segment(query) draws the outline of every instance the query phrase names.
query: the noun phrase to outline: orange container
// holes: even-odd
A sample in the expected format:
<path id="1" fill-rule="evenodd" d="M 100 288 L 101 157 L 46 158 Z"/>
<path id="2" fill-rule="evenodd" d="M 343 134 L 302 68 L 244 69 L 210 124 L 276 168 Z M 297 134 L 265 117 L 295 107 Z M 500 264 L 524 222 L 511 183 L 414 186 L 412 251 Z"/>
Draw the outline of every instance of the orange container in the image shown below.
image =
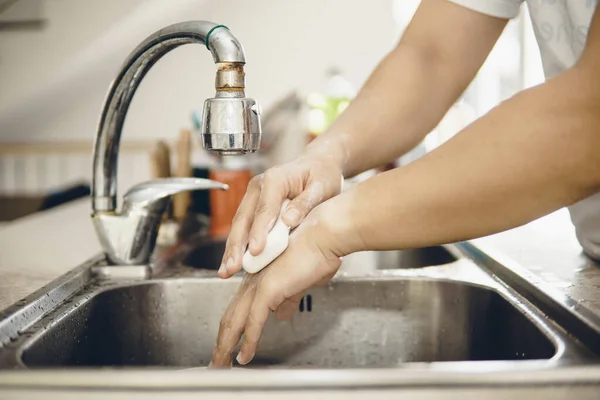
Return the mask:
<path id="1" fill-rule="evenodd" d="M 216 169 L 210 171 L 209 176 L 210 179 L 229 185 L 229 189 L 225 191 L 219 190 L 210 190 L 210 208 L 211 212 L 210 229 L 210 235 L 215 238 L 227 237 L 231 228 L 233 218 L 238 208 L 247 189 L 248 184 L 252 177 L 252 172 L 247 169 Z"/>

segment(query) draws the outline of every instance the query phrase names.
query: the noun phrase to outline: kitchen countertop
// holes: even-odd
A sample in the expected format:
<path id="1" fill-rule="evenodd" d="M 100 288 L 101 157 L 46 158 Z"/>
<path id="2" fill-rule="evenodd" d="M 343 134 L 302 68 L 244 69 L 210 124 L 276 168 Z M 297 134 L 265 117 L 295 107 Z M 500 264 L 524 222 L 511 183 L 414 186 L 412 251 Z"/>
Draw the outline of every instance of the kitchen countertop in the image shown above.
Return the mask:
<path id="1" fill-rule="evenodd" d="M 25 217 L 0 225 L 0 311 L 82 263 L 101 251 L 90 218 L 90 199 L 81 199 L 50 210 Z"/>

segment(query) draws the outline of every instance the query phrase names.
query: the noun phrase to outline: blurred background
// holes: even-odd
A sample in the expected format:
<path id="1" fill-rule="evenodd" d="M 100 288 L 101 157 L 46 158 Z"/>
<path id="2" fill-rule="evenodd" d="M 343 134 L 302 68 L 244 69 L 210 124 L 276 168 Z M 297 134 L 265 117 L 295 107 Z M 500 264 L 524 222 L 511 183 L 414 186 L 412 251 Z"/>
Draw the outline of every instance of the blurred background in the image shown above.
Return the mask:
<path id="1" fill-rule="evenodd" d="M 181 172 L 180 166 L 196 176 L 208 176 L 210 170 L 249 169 L 256 173 L 271 165 L 286 161 L 298 155 L 308 140 L 321 133 L 345 107 L 379 61 L 397 42 L 419 4 L 418 0 L 380 0 L 368 1 L 326 0 L 283 1 L 273 0 L 102 0 L 0 0 L 0 211 L 0 220 L 6 221 L 88 195 L 91 172 L 91 155 L 98 117 L 107 88 L 127 54 L 149 34 L 169 24 L 185 20 L 204 19 L 227 25 L 243 43 L 247 57 L 247 94 L 262 104 L 265 139 L 261 155 L 240 165 L 232 166 L 203 154 L 194 141 L 194 133 L 204 99 L 214 95 L 214 65 L 206 50 L 198 46 L 184 46 L 167 55 L 153 67 L 136 94 L 126 120 L 119 165 L 119 194 L 137 182 L 170 173 L 161 169 L 161 156 L 167 155 L 169 168 Z M 475 80 L 442 122 L 414 152 L 399 160 L 398 164 L 409 162 L 446 140 L 471 121 L 517 91 L 542 82 L 543 74 L 533 31 L 524 7 L 520 16 L 511 22 Z"/>

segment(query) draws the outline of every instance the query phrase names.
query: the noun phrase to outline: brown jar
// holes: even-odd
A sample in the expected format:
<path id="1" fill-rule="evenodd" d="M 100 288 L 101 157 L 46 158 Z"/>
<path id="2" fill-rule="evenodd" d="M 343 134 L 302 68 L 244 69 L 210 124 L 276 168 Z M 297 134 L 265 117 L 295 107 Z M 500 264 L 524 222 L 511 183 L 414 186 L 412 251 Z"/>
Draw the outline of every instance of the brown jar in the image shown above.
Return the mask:
<path id="1" fill-rule="evenodd" d="M 210 235 L 214 238 L 226 238 L 230 231 L 233 218 L 244 196 L 252 176 L 252 172 L 245 163 L 231 163 L 223 162 L 221 166 L 211 169 L 209 175 L 209 179 L 224 183 L 228 185 L 229 189 L 225 191 L 219 190 L 210 190 L 210 208 L 211 212 L 210 229 Z"/>

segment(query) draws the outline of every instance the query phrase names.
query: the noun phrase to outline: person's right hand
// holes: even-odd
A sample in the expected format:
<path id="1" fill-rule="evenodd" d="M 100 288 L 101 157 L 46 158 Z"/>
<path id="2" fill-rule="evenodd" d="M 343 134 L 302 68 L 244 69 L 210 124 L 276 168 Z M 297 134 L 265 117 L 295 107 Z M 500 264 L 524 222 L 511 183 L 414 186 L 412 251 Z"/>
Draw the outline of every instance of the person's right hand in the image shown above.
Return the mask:
<path id="1" fill-rule="evenodd" d="M 256 176 L 251 180 L 246 193 L 236 213 L 226 245 L 222 262 L 218 273 L 221 278 L 228 278 L 241 270 L 242 257 L 248 245 L 251 254 L 256 256 L 262 252 L 266 244 L 266 237 L 276 221 L 282 204 L 285 199 L 291 200 L 282 217 L 285 224 L 292 228 L 296 227 L 311 210 L 321 203 L 340 193 L 343 181 L 342 168 L 333 158 L 325 155 L 305 155 L 288 163 L 271 168 L 261 175 Z"/>

